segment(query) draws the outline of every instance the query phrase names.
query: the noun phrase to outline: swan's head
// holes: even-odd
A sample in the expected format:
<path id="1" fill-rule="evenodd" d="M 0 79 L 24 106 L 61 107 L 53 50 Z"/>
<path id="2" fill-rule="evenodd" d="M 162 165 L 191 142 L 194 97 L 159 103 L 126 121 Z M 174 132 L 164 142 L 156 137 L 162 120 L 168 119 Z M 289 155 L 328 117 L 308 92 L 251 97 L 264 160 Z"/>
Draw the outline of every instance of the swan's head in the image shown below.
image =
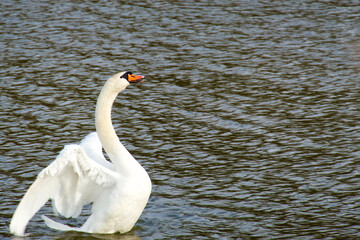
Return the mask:
<path id="1" fill-rule="evenodd" d="M 139 75 L 135 75 L 131 72 L 129 71 L 123 71 L 125 72 L 120 72 L 116 74 L 111 78 L 110 78 L 113 86 L 116 91 L 120 91 L 124 89 L 131 84 L 141 82 L 144 80 L 144 76 Z"/>

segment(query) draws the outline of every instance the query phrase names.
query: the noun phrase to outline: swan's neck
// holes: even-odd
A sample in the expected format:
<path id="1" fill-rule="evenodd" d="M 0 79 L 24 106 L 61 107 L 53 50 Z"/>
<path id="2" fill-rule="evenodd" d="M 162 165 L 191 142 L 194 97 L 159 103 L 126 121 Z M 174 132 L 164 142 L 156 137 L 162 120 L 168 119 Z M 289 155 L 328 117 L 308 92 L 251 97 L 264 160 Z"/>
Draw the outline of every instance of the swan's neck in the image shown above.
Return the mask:
<path id="1" fill-rule="evenodd" d="M 105 151 L 107 153 L 117 172 L 120 172 L 126 174 L 134 170 L 135 167 L 140 165 L 132 156 L 121 143 L 118 138 L 116 133 L 113 127 L 111 119 L 111 111 L 113 103 L 119 92 L 119 91 L 114 90 L 114 88 L 110 78 L 104 86 L 99 96 L 96 107 L 95 120 L 96 129 L 100 140 Z M 125 85 L 123 89 L 125 89 Z"/>

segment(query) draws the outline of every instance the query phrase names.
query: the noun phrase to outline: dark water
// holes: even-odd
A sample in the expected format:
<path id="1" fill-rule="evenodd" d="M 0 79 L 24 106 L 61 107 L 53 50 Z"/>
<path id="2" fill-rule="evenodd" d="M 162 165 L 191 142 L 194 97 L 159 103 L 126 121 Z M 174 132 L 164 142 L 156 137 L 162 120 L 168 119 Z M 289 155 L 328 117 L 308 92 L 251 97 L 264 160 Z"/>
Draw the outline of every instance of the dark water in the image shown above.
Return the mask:
<path id="1" fill-rule="evenodd" d="M 94 109 L 97 96 L 105 80 L 117 72 L 127 70 L 146 75 L 147 80 L 140 85 L 131 87 L 118 97 L 113 110 L 113 121 L 122 142 L 148 171 L 153 183 L 153 190 L 149 203 L 133 231 L 125 235 L 113 234 L 106 239 L 360 239 L 360 31 L 359 27 L 360 7 L 357 1 L 131 1 L 12 1 L 2 0 L 0 4 L 1 87 L 0 152 L 1 156 L 0 179 L 1 201 L 0 218 L 0 238 L 10 238 L 8 224 L 19 201 L 38 173 L 52 161 L 65 144 L 79 141 L 89 132 L 94 130 Z M 28 226 L 29 239 L 87 239 L 106 238 L 102 236 L 74 233 L 62 233 L 47 228 L 37 214 Z M 52 216 L 49 203 L 40 212 Z"/>

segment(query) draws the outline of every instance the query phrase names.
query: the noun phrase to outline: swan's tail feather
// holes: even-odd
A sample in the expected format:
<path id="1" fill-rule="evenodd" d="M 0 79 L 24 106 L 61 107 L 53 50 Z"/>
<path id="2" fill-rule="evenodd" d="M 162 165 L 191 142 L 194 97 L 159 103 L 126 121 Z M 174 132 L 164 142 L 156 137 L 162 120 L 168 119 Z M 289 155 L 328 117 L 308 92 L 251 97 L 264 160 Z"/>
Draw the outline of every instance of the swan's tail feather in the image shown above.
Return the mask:
<path id="1" fill-rule="evenodd" d="M 81 231 L 80 228 L 72 227 L 69 226 L 55 221 L 49 218 L 44 215 L 42 215 L 41 218 L 43 219 L 47 226 L 53 229 L 61 231 Z"/>

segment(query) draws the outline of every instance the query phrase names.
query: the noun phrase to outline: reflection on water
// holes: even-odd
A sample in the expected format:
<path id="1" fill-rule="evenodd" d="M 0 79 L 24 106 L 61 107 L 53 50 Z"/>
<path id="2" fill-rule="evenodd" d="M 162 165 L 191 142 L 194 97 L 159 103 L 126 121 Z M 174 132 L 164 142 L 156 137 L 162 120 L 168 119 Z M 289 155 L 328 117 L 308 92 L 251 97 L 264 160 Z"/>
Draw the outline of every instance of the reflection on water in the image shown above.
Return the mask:
<path id="1" fill-rule="evenodd" d="M 97 96 L 105 80 L 116 72 L 127 70 L 146 75 L 146 82 L 127 90 L 117 98 L 113 111 L 113 122 L 123 143 L 148 171 L 153 183 L 153 191 L 148 205 L 133 231 L 125 236 L 112 234 L 111 239 L 135 238 L 152 239 L 174 238 L 197 239 L 207 238 L 236 239 L 281 239 L 360 238 L 360 193 L 359 145 L 360 141 L 359 118 L 359 59 L 354 47 L 359 40 L 358 20 L 360 7 L 350 2 L 325 2 L 273 1 L 268 4 L 254 1 L 176 2 L 135 1 L 128 3 L 110 1 L 95 3 L 2 1 L 0 46 L 3 50 L 0 63 L 1 111 L 1 169 L 0 181 L 2 195 L 0 235 L 4 238 L 10 237 L 7 227 L 17 204 L 38 172 L 51 162 L 65 144 L 79 141 L 89 132 L 94 130 L 94 109 Z M 37 214 L 28 226 L 29 239 L 47 239 L 98 238 L 99 236 L 74 233 L 61 233 L 48 229 Z M 51 216 L 51 208 L 48 204 L 40 212 Z M 72 219 L 73 224 L 81 224 L 88 213 L 77 221 Z"/>

